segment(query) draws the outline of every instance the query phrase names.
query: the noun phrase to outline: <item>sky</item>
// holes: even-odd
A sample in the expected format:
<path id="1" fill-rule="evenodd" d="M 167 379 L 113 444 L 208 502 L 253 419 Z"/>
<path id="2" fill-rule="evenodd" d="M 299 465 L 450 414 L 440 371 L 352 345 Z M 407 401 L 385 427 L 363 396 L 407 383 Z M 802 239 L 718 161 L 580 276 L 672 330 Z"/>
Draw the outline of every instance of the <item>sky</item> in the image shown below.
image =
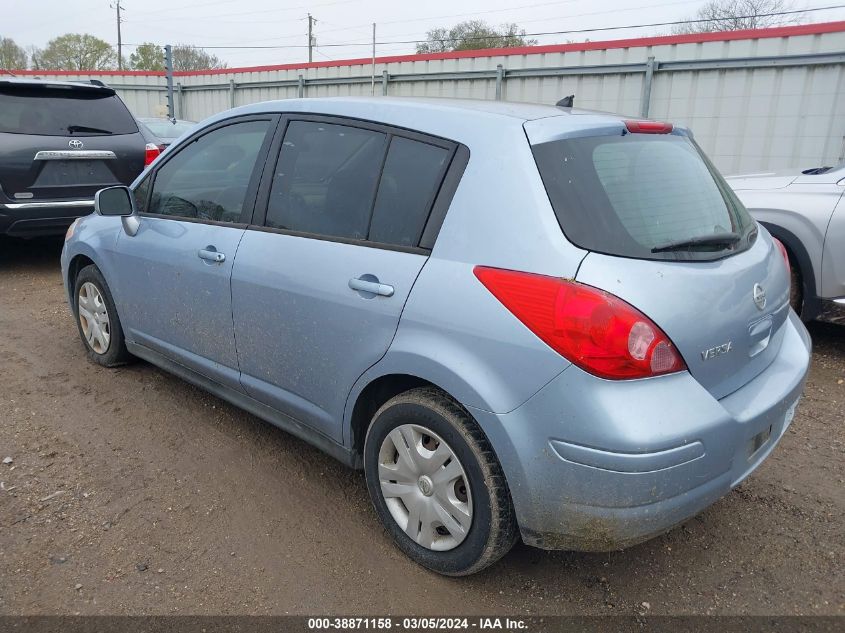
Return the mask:
<path id="1" fill-rule="evenodd" d="M 595 0 L 427 0 L 421 3 L 404 0 L 212 0 L 122 0 L 124 57 L 134 50 L 133 44 L 151 41 L 160 44 L 189 44 L 205 47 L 232 67 L 307 62 L 307 13 L 316 17 L 315 33 L 317 40 L 315 62 L 371 56 L 372 22 L 377 22 L 377 56 L 415 53 L 414 44 L 401 41 L 423 39 L 430 28 L 447 27 L 468 19 L 481 19 L 493 25 L 514 21 L 529 34 L 534 33 L 668 22 L 690 18 L 706 0 L 606 0 L 600 3 Z M 0 0 L 0 37 L 12 37 L 19 45 L 43 47 L 51 38 L 68 32 L 89 33 L 116 44 L 115 0 Z M 541 44 L 648 36 L 671 32 L 668 26 L 586 33 L 536 36 Z M 845 8 L 804 14 L 803 22 L 845 20 Z M 845 0 L 799 0 L 794 6 L 801 9 L 845 4 Z M 285 46 L 281 48 L 228 49 L 224 46 Z"/>

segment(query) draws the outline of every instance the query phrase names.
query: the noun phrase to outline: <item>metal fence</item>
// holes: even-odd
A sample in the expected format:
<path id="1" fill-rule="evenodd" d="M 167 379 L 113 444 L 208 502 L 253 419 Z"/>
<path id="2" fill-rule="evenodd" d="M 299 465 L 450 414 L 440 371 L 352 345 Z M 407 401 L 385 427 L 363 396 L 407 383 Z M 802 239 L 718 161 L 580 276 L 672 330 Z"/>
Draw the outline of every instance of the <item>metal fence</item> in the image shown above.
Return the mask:
<path id="1" fill-rule="evenodd" d="M 175 88 L 176 117 L 198 120 L 234 106 L 266 100 L 351 95 L 438 96 L 552 103 L 572 93 L 579 107 L 664 119 L 691 127 L 698 141 L 725 174 L 842 162 L 845 155 L 845 21 L 729 34 L 706 34 L 527 48 L 501 51 L 378 58 L 375 65 L 365 60 L 256 68 L 177 76 Z M 165 77 L 133 74 L 106 78 L 138 116 L 163 114 L 166 100 Z"/>

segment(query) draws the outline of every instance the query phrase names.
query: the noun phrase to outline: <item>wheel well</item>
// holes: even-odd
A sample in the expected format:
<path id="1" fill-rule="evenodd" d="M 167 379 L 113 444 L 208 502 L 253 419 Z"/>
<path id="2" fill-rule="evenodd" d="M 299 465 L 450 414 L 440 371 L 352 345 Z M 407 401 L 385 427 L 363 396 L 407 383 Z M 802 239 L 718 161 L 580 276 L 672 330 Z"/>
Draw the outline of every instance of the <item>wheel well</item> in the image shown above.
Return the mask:
<path id="1" fill-rule="evenodd" d="M 71 261 L 68 268 L 68 283 L 69 293 L 73 298 L 74 294 L 74 288 L 77 276 L 82 269 L 89 265 L 94 265 L 94 263 L 91 259 L 84 255 L 76 255 Z"/>
<path id="2" fill-rule="evenodd" d="M 807 321 L 814 319 L 820 310 L 820 302 L 816 294 L 814 271 L 811 260 L 805 248 L 799 239 L 791 232 L 779 226 L 764 222 L 760 223 L 777 239 L 784 245 L 792 267 L 797 271 L 801 280 L 803 308 L 801 315 L 802 320 Z"/>
<path id="3" fill-rule="evenodd" d="M 428 381 L 414 376 L 401 374 L 392 374 L 377 378 L 365 387 L 358 397 L 354 406 L 351 419 L 352 449 L 357 456 L 363 456 L 364 441 L 366 437 L 366 433 L 374 415 L 382 405 L 395 396 L 411 389 L 423 386 L 436 386 Z"/>

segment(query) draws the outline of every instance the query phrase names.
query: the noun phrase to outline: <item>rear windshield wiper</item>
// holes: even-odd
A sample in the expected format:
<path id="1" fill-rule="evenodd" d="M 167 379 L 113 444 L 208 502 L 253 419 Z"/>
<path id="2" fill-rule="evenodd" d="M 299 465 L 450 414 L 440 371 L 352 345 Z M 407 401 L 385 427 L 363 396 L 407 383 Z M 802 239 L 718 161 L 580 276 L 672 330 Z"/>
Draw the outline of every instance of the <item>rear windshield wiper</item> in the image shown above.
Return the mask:
<path id="1" fill-rule="evenodd" d="M 739 242 L 741 238 L 740 234 L 733 232 L 723 232 L 700 236 L 668 243 L 652 248 L 650 252 L 655 253 L 682 250 L 692 247 L 701 246 L 731 246 Z"/>
<path id="2" fill-rule="evenodd" d="M 99 134 L 113 134 L 113 131 L 98 128 L 79 125 L 71 125 L 66 128 L 72 134 L 76 132 L 85 132 Z"/>

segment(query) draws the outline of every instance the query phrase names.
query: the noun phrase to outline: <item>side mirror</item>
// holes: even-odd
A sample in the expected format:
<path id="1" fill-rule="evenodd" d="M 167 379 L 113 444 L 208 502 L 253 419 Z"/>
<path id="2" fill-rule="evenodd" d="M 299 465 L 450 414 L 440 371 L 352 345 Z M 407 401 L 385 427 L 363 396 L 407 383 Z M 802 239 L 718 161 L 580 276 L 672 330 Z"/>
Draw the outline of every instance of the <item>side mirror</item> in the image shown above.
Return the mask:
<path id="1" fill-rule="evenodd" d="M 95 212 L 100 215 L 105 216 L 126 216 L 131 215 L 135 212 L 133 203 L 134 199 L 131 191 L 128 187 L 122 186 L 115 186 L 113 187 L 105 188 L 98 191 L 95 196 Z"/>
<path id="2" fill-rule="evenodd" d="M 121 217 L 123 227 L 128 236 L 134 236 L 137 232 L 140 224 L 133 193 L 127 186 L 115 186 L 99 190 L 95 196 L 95 213 L 104 216 L 116 216 Z"/>

